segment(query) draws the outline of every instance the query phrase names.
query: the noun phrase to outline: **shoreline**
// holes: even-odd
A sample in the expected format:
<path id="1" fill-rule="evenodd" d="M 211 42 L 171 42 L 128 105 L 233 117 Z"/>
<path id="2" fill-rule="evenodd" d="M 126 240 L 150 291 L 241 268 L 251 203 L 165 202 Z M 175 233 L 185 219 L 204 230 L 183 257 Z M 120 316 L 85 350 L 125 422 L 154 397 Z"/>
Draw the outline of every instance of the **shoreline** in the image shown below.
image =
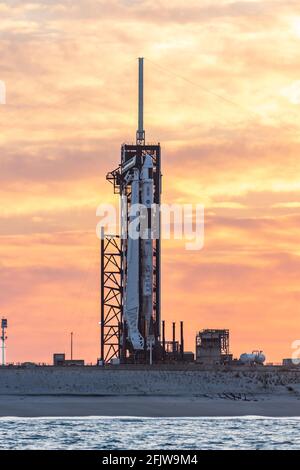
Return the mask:
<path id="1" fill-rule="evenodd" d="M 300 399 L 286 395 L 277 396 L 267 395 L 260 396 L 248 401 L 217 398 L 172 396 L 91 396 L 69 395 L 0 395 L 0 418 L 59 417 L 136 417 L 180 417 L 184 418 L 197 417 L 239 417 L 248 416 L 271 417 L 300 417 Z"/>

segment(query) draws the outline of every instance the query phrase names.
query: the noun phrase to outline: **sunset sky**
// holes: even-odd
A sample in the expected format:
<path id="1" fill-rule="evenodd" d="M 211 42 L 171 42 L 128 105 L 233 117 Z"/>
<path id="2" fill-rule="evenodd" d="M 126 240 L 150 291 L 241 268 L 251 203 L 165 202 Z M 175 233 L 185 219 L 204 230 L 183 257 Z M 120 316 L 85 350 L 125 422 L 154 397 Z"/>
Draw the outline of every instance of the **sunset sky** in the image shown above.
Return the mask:
<path id="1" fill-rule="evenodd" d="M 69 333 L 74 331 L 74 356 L 95 362 L 99 354 L 99 242 L 96 237 L 96 208 L 102 202 L 118 202 L 104 175 L 119 164 L 121 143 L 135 140 L 137 116 L 137 57 L 145 56 L 145 124 L 147 141 L 162 143 L 163 203 L 203 203 L 205 207 L 205 244 L 201 251 L 185 251 L 184 242 L 163 241 L 163 316 L 168 323 L 167 332 L 171 333 L 171 321 L 185 320 L 186 348 L 194 351 L 195 332 L 203 328 L 230 328 L 233 355 L 263 348 L 268 361 L 278 361 L 292 355 L 291 342 L 300 338 L 300 27 L 300 1 L 154 0 L 32 0 L 0 1 L 0 80 L 6 81 L 7 105 L 0 105 L 0 195 L 1 201 L 0 314 L 9 319 L 7 361 L 51 361 L 53 352 L 69 352 Z"/>

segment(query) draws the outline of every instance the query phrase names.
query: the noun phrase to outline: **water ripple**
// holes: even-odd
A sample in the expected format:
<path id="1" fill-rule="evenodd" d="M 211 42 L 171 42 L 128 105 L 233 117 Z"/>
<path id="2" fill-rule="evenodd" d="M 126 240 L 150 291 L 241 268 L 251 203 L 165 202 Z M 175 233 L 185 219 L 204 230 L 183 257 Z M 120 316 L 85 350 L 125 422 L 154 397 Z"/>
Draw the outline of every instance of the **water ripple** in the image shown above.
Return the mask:
<path id="1" fill-rule="evenodd" d="M 268 418 L 252 417 L 230 418 L 141 418 L 129 417 L 125 418 L 91 417 L 87 418 L 0 418 L 0 449 L 91 449 L 95 450 L 108 449 L 154 449 L 185 449 L 189 450 L 200 449 L 300 449 L 300 420 L 296 418 Z"/>

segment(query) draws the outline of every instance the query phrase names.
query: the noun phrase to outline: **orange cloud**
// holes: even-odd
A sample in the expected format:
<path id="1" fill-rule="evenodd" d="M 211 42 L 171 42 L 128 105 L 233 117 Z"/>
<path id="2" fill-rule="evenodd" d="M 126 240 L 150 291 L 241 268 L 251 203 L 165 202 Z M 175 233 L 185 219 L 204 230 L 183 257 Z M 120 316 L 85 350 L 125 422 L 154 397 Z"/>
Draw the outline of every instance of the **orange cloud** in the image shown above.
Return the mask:
<path id="1" fill-rule="evenodd" d="M 195 331 L 204 327 L 230 327 L 232 336 L 232 351 L 236 354 L 259 347 L 265 349 L 268 359 L 277 361 L 291 354 L 291 342 L 297 338 L 299 291 L 299 213 L 300 201 L 299 124 L 296 85 L 299 81 L 299 30 L 300 6 L 294 2 L 217 0 L 159 2 L 114 0 L 109 2 L 96 0 L 60 1 L 0 1 L 1 24 L 0 29 L 1 79 L 6 82 L 7 104 L 0 107 L 0 190 L 1 312 L 9 317 L 8 359 L 13 361 L 30 360 L 50 361 L 52 352 L 68 350 L 69 332 L 74 330 L 76 354 L 94 362 L 99 353 L 99 243 L 95 235 L 97 205 L 102 202 L 118 203 L 104 175 L 118 164 L 121 142 L 134 140 L 136 124 L 136 56 L 145 55 L 145 122 L 147 140 L 161 142 L 163 153 L 163 202 L 204 203 L 206 213 L 204 250 L 186 253 L 183 242 L 163 241 L 163 314 L 167 321 L 185 319 L 187 347 L 193 350 Z"/>

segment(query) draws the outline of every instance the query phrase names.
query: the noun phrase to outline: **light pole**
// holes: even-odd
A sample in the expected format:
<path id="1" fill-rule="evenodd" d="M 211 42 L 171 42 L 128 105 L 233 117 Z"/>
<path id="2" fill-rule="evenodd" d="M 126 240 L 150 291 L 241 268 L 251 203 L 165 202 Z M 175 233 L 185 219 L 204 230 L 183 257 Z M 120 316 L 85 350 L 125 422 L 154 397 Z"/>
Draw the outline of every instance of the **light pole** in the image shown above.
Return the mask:
<path id="1" fill-rule="evenodd" d="M 73 360 L 73 332 L 71 332 L 71 360 Z"/>
<path id="2" fill-rule="evenodd" d="M 7 338 L 6 334 L 6 330 L 8 325 L 7 319 L 3 318 L 2 317 L 1 324 L 1 328 L 2 336 L 1 334 L 2 350 L 2 366 L 5 366 L 6 362 L 5 353 L 5 342 Z"/>

